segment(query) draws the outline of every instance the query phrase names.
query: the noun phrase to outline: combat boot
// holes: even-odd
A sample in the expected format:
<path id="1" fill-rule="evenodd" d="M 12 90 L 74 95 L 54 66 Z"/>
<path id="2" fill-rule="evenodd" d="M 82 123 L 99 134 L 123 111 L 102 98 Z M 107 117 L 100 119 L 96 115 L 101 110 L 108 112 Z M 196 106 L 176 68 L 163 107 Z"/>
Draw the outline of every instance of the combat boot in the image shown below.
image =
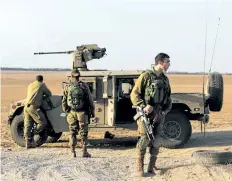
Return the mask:
<path id="1" fill-rule="evenodd" d="M 148 173 L 155 174 L 155 172 L 157 169 L 157 167 L 155 166 L 157 158 L 157 156 L 159 152 L 159 148 L 158 148 L 151 146 L 150 146 L 149 150 L 150 154 L 150 158 L 147 171 Z"/>
<path id="2" fill-rule="evenodd" d="M 144 175 L 144 155 L 139 155 L 137 158 L 136 164 L 137 168 L 136 176 L 139 177 L 143 177 Z"/>
<path id="3" fill-rule="evenodd" d="M 83 153 L 82 157 L 85 158 L 91 157 L 91 154 L 87 152 L 87 146 L 85 145 L 83 145 Z"/>
<path id="4" fill-rule="evenodd" d="M 72 155 L 74 156 L 72 157 L 76 157 L 76 154 L 75 147 L 77 143 L 77 140 L 76 135 L 77 134 L 73 133 L 70 135 L 69 142 L 70 146 Z"/>
<path id="5" fill-rule="evenodd" d="M 92 154 L 88 153 L 87 148 L 87 140 L 88 139 L 84 138 L 81 140 L 82 145 L 83 153 L 82 157 L 84 158 L 91 157 L 91 155 Z"/>
<path id="6" fill-rule="evenodd" d="M 139 177 L 143 177 L 144 175 L 144 159 L 146 151 L 146 149 L 141 150 L 138 144 L 136 146 L 136 150 L 138 157 L 137 155 L 136 166 L 137 167 L 136 170 L 137 171 L 135 176 Z"/>
<path id="7" fill-rule="evenodd" d="M 71 146 L 71 152 L 74 158 L 75 156 L 76 158 L 76 153 L 75 146 Z"/>
<path id="8" fill-rule="evenodd" d="M 34 148 L 35 147 L 35 143 L 33 138 L 26 138 L 25 141 L 25 146 L 27 149 L 32 148 Z"/>
<path id="9" fill-rule="evenodd" d="M 157 167 L 155 165 L 157 158 L 158 157 L 152 155 L 151 154 L 150 159 L 148 166 L 147 172 L 153 174 L 155 174 L 155 172 L 157 169 Z"/>

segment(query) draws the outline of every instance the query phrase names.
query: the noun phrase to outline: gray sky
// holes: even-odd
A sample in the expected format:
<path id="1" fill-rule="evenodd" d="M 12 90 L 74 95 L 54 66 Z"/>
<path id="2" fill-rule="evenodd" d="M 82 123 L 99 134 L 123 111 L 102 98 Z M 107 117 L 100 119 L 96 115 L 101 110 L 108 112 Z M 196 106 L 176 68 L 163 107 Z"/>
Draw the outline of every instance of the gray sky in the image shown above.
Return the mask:
<path id="1" fill-rule="evenodd" d="M 16 67 L 23 67 L 72 68 L 71 55 L 45 55 L 37 56 L 33 55 L 34 52 L 45 51 L 60 51 L 73 50 L 78 45 L 90 43 L 98 44 L 101 47 L 106 47 L 108 55 L 101 59 L 92 61 L 88 63 L 89 68 L 94 69 L 145 69 L 150 67 L 150 64 L 154 63 L 154 57 L 160 52 L 164 52 L 170 55 L 171 64 L 170 71 L 203 71 L 203 67 L 205 46 L 205 22 L 208 21 L 208 26 L 206 71 L 208 71 L 210 62 L 212 57 L 213 47 L 217 29 L 219 15 L 221 18 L 212 71 L 228 72 L 232 72 L 230 51 L 232 47 L 232 0 L 139 0 L 119 0 L 115 1 L 111 0 L 42 0 L 38 1 L 26 0 L 0 0 L 0 54 L 1 66 Z"/>

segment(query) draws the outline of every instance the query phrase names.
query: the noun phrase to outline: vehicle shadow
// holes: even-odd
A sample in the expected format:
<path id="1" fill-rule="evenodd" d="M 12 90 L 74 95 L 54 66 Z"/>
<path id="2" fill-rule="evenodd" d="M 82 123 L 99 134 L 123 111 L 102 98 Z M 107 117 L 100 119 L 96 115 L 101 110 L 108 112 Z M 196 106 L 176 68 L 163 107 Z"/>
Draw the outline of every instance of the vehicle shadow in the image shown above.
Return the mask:
<path id="1" fill-rule="evenodd" d="M 137 137 L 135 137 L 128 139 L 129 138 L 121 139 L 116 138 L 112 139 L 89 139 L 88 142 L 88 148 L 94 148 L 107 149 L 122 150 L 126 149 L 135 148 L 137 141 Z M 46 143 L 41 146 L 41 147 L 46 148 L 46 147 L 55 148 L 69 148 L 69 141 L 67 140 L 59 140 L 55 143 Z M 77 148 L 81 148 L 80 143 L 81 142 L 80 139 L 78 139 L 77 144 Z"/>
<path id="2" fill-rule="evenodd" d="M 224 146 L 232 146 L 232 130 L 230 131 L 219 131 L 205 132 L 205 138 L 203 132 L 192 133 L 192 135 L 190 139 L 183 147 L 184 148 L 203 147 L 207 147 Z"/>
<path id="3" fill-rule="evenodd" d="M 186 148 L 208 147 L 227 146 L 232 146 L 232 130 L 230 131 L 221 131 L 205 132 L 205 136 L 204 138 L 204 133 L 199 132 L 195 133 L 192 133 L 192 135 L 190 139 L 186 144 L 179 148 L 179 149 Z M 89 140 L 88 148 L 92 148 L 111 149 L 123 149 L 121 150 L 135 148 L 138 138 L 136 137 L 132 137 L 131 138 L 127 138 L 99 139 L 89 139 Z M 42 147 L 63 148 L 69 148 L 68 139 L 66 140 L 59 140 L 55 143 L 47 143 L 42 145 Z M 80 143 L 80 139 L 78 139 L 78 144 Z"/>

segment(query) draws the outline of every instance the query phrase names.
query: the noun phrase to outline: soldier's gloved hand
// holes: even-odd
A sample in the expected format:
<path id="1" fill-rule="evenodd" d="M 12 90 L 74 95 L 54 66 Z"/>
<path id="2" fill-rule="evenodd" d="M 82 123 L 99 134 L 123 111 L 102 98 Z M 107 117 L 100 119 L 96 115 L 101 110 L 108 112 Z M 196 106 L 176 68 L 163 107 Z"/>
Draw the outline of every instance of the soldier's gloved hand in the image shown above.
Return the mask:
<path id="1" fill-rule="evenodd" d="M 162 116 L 163 115 L 165 115 L 169 112 L 165 110 L 161 111 Z"/>
<path id="2" fill-rule="evenodd" d="M 165 111 L 161 111 L 161 115 L 165 115 L 167 113 Z"/>
<path id="3" fill-rule="evenodd" d="M 67 113 L 69 113 L 71 111 L 71 107 L 67 107 L 66 112 Z"/>
<path id="4" fill-rule="evenodd" d="M 145 112 L 149 114 L 153 111 L 153 107 L 149 105 L 147 105 L 144 109 Z"/>
<path id="5" fill-rule="evenodd" d="M 94 118 L 95 116 L 95 114 L 92 110 L 91 114 L 91 118 Z"/>

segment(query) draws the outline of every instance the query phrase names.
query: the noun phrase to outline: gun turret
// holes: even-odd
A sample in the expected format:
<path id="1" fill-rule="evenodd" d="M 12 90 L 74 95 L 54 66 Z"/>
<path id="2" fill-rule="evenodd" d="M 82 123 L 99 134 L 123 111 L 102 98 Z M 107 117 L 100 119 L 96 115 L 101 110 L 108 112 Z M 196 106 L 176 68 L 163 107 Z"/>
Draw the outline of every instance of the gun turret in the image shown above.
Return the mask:
<path id="1" fill-rule="evenodd" d="M 73 69 L 76 68 L 80 70 L 88 70 L 87 67 L 87 62 L 93 59 L 99 59 L 106 55 L 106 48 L 101 48 L 99 47 L 95 44 L 88 44 L 86 45 L 77 46 L 76 49 L 76 50 L 65 51 L 57 52 L 38 52 L 33 54 L 36 55 L 53 54 L 72 54 L 73 64 Z"/>

